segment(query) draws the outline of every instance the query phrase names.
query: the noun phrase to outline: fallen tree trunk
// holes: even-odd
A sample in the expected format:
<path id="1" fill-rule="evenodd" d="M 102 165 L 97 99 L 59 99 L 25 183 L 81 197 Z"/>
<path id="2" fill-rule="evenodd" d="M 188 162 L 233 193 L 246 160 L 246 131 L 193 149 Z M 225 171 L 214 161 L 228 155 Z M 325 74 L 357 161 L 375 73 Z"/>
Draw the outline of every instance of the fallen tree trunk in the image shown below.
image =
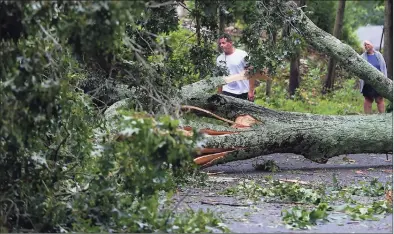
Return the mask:
<path id="1" fill-rule="evenodd" d="M 373 115 L 358 115 L 340 116 L 278 111 L 268 109 L 248 101 L 218 94 L 212 95 L 206 93 L 211 84 L 216 85 L 224 84 L 232 81 L 235 77 L 215 77 L 186 86 L 182 90 L 181 98 L 184 110 L 210 112 L 215 118 L 223 120 L 223 124 L 219 125 L 210 124 L 202 122 L 182 123 L 180 127 L 190 135 L 193 129 L 206 135 L 205 141 L 197 151 L 195 162 L 203 167 L 233 161 L 242 160 L 274 153 L 293 153 L 301 155 L 315 162 L 326 163 L 329 158 L 345 154 L 366 153 L 387 153 L 392 152 L 393 135 L 392 130 L 392 113 Z M 236 124 L 236 119 L 243 116 L 248 116 L 255 121 L 252 126 L 240 126 Z M 117 108 L 127 105 L 127 100 L 114 103 L 114 108 L 110 108 L 106 114 L 107 118 L 113 116 Z M 237 75 L 236 80 L 251 78 L 245 75 Z"/>
<path id="2" fill-rule="evenodd" d="M 315 162 L 326 163 L 329 158 L 345 154 L 368 153 L 387 153 L 392 152 L 393 135 L 392 130 L 392 113 L 372 115 L 350 115 L 346 116 L 324 115 L 278 111 L 268 109 L 248 101 L 218 94 L 212 95 L 201 93 L 211 81 L 207 81 L 196 83 L 188 87 L 197 90 L 188 92 L 184 91 L 187 95 L 182 101 L 188 106 L 183 106 L 183 110 L 196 111 L 202 109 L 204 113 L 211 112 L 211 116 L 221 116 L 216 118 L 223 120 L 223 124 L 218 125 L 201 122 L 181 122 L 180 128 L 192 135 L 192 130 L 196 130 L 206 135 L 205 140 L 197 152 L 195 162 L 203 167 L 205 167 L 232 161 L 242 160 L 274 153 L 293 153 L 301 155 Z M 236 119 L 243 116 L 248 116 L 254 120 L 252 125 L 240 127 L 236 125 Z M 225 78 L 212 77 L 215 82 L 226 82 Z M 107 115 L 112 116 L 115 108 L 111 108 Z M 128 102 L 123 101 L 113 105 L 121 106 Z M 243 80 L 249 78 L 245 76 Z"/>
<path id="3" fill-rule="evenodd" d="M 324 163 L 331 157 L 345 154 L 366 153 L 385 153 L 392 152 L 393 135 L 392 130 L 392 114 L 336 116 L 331 116 L 295 113 L 270 110 L 246 101 L 221 95 L 214 95 L 205 100 L 198 100 L 194 104 L 205 103 L 201 107 L 231 119 L 243 115 L 249 115 L 258 120 L 258 124 L 247 130 L 239 131 L 235 128 L 221 129 L 231 133 L 206 138 L 203 148 L 227 149 L 227 153 L 222 152 L 208 161 L 203 161 L 204 166 L 251 158 L 274 153 L 292 153 L 299 154 L 315 162 Z"/>

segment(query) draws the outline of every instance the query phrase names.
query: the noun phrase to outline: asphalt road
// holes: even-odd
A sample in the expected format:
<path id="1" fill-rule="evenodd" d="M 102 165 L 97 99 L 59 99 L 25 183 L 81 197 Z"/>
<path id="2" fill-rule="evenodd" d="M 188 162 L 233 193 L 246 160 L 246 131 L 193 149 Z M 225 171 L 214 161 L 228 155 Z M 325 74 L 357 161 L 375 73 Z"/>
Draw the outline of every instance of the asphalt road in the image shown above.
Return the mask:
<path id="1" fill-rule="evenodd" d="M 236 198 L 218 194 L 219 191 L 236 184 L 241 180 L 247 179 L 256 180 L 261 179 L 269 175 L 276 179 L 288 179 L 305 181 L 309 183 L 316 183 L 332 185 L 334 173 L 341 185 L 350 185 L 355 184 L 359 181 L 371 181 L 374 177 L 383 183 L 389 182 L 392 186 L 393 170 L 392 155 L 368 154 L 349 155 L 332 158 L 325 164 L 318 164 L 310 161 L 301 156 L 292 154 L 274 154 L 254 159 L 232 162 L 203 169 L 210 173 L 208 186 L 188 189 L 182 193 L 188 195 L 182 198 L 182 202 L 193 209 L 209 209 L 220 215 L 231 232 L 240 233 L 296 233 L 300 232 L 319 233 L 393 233 L 393 215 L 389 214 L 377 221 L 353 221 L 343 215 L 332 216 L 332 221 L 314 226 L 309 230 L 290 230 L 282 223 L 281 210 L 291 208 L 294 204 L 271 203 L 261 202 L 244 206 L 236 206 L 228 205 L 237 203 Z M 264 160 L 273 160 L 281 170 L 277 172 L 268 172 L 256 171 L 253 165 Z M 216 201 L 223 204 L 213 205 Z"/>

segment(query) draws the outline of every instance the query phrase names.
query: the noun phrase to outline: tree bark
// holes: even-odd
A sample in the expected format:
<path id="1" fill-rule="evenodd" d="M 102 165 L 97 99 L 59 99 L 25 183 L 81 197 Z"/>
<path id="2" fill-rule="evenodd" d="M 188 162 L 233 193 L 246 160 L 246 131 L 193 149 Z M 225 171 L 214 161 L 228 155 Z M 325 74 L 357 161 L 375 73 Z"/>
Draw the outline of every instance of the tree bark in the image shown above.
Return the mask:
<path id="1" fill-rule="evenodd" d="M 200 15 L 201 10 L 199 4 L 199 0 L 195 0 L 195 5 L 196 17 L 195 15 L 196 19 L 196 31 L 197 41 L 197 45 L 200 46 L 201 42 L 201 13 Z"/>
<path id="2" fill-rule="evenodd" d="M 297 88 L 299 88 L 300 82 L 300 73 L 299 69 L 300 63 L 300 57 L 299 53 L 297 53 L 291 58 L 290 65 L 290 71 L 289 90 L 289 95 L 292 96 L 294 95 Z"/>
<path id="3" fill-rule="evenodd" d="M 272 78 L 268 78 L 266 81 L 266 85 L 265 92 L 266 97 L 270 97 L 271 96 L 272 84 Z M 277 33 L 275 30 L 272 34 L 272 43 L 275 44 L 276 44 L 277 40 Z"/>
<path id="4" fill-rule="evenodd" d="M 226 18 L 224 13 L 222 4 L 224 4 L 220 2 L 219 5 L 218 9 L 219 13 L 219 35 L 223 33 L 224 33 L 224 32 L 226 25 Z"/>
<path id="5" fill-rule="evenodd" d="M 221 131 L 227 131 L 232 133 L 216 136 L 207 137 L 202 147 L 210 149 L 225 149 L 220 158 L 214 159 L 202 165 L 207 166 L 233 161 L 242 160 L 274 153 L 293 153 L 301 155 L 315 162 L 326 163 L 329 158 L 345 154 L 368 153 L 385 153 L 392 152 L 393 135 L 392 130 L 392 114 L 337 116 L 331 116 L 297 113 L 271 110 L 247 101 L 222 95 L 209 95 L 201 98 L 195 98 L 188 103 L 203 108 L 230 119 L 234 119 L 238 116 L 249 115 L 256 119 L 258 123 L 250 128 L 240 130 L 230 127 L 221 129 Z M 207 155 L 199 155 L 198 159 Z M 204 126 L 197 130 L 203 130 Z"/>
<path id="6" fill-rule="evenodd" d="M 389 79 L 393 80 L 393 1 L 391 0 L 385 0 L 385 13 L 384 34 L 384 52 L 383 52 L 387 67 L 387 74 Z"/>
<path id="7" fill-rule="evenodd" d="M 344 14 L 346 2 L 346 0 L 340 0 L 338 4 L 337 12 L 336 17 L 335 24 L 333 32 L 333 36 L 339 39 L 341 38 L 342 28 L 343 28 Z M 326 93 L 332 91 L 334 87 L 335 75 L 336 60 L 335 59 L 331 57 L 329 61 L 328 67 L 328 71 L 323 89 L 323 93 Z"/>
<path id="8" fill-rule="evenodd" d="M 294 95 L 297 88 L 299 88 L 300 82 L 300 68 L 299 70 L 300 62 L 300 52 L 298 52 L 291 58 L 290 65 L 290 69 L 289 88 L 289 95 L 292 96 Z M 297 5 L 300 7 L 304 6 L 306 1 L 307 0 L 299 0 L 301 1 L 297 1 Z"/>
<path id="9" fill-rule="evenodd" d="M 266 82 L 266 86 L 265 93 L 266 97 L 270 97 L 271 96 L 272 84 L 272 80 L 270 77 Z"/>

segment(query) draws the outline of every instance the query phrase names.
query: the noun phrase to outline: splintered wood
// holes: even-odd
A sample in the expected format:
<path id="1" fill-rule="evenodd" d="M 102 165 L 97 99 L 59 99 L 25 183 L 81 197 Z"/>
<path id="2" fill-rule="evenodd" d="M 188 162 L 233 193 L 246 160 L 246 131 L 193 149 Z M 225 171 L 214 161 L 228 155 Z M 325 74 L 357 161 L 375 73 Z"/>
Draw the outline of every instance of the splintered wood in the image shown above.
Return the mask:
<path id="1" fill-rule="evenodd" d="M 199 132 L 205 134 L 209 136 L 219 136 L 229 134 L 236 134 L 239 132 L 235 129 L 242 129 L 249 128 L 253 125 L 259 123 L 256 119 L 249 115 L 241 115 L 236 117 L 235 121 L 229 120 L 214 114 L 207 110 L 200 108 L 187 105 L 180 107 L 184 110 L 192 111 L 191 110 L 203 112 L 213 117 L 232 125 L 229 127 L 234 129 L 234 131 L 220 131 L 209 129 L 199 129 Z M 208 165 L 214 161 L 224 157 L 231 152 L 232 152 L 240 148 L 230 148 L 226 149 L 216 148 L 202 148 L 198 149 L 198 153 L 199 157 L 195 158 L 194 162 L 199 165 Z M 185 126 L 181 130 L 185 136 L 192 136 L 193 132 L 192 133 L 193 128 L 189 126 Z"/>

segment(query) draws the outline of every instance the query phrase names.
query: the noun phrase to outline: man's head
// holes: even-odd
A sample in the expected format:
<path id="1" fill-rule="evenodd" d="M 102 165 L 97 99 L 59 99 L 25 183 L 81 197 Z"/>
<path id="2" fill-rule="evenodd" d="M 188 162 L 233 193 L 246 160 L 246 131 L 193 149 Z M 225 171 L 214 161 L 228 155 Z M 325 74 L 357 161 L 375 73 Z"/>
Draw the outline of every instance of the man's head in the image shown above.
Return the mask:
<path id="1" fill-rule="evenodd" d="M 364 43 L 364 47 L 367 52 L 372 52 L 374 51 L 374 47 L 372 43 L 368 40 L 365 40 Z"/>
<path id="2" fill-rule="evenodd" d="M 226 54 L 230 54 L 234 52 L 233 42 L 230 35 L 228 34 L 224 34 L 219 37 L 218 44 L 221 50 Z"/>

